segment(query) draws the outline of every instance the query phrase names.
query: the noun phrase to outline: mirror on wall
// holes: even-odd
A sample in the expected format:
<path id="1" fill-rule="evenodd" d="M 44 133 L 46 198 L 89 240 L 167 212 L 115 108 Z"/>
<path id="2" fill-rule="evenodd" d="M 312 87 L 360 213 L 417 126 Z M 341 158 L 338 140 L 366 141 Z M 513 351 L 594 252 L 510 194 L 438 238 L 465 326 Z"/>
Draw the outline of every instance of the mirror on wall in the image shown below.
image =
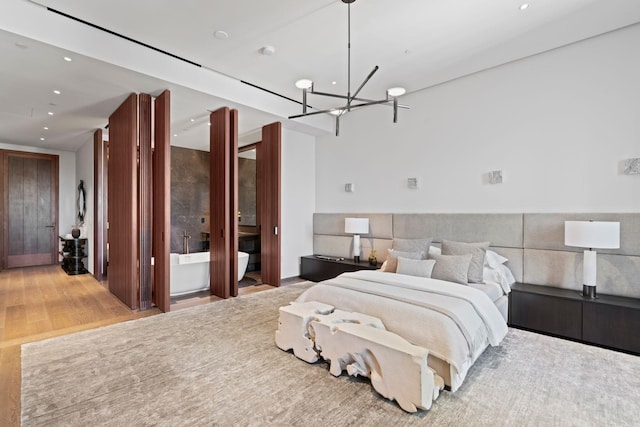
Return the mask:
<path id="1" fill-rule="evenodd" d="M 254 144 L 253 146 L 243 147 L 239 149 L 238 158 L 238 225 L 241 226 L 253 227 L 257 226 L 257 201 L 256 160 L 256 148 Z"/>

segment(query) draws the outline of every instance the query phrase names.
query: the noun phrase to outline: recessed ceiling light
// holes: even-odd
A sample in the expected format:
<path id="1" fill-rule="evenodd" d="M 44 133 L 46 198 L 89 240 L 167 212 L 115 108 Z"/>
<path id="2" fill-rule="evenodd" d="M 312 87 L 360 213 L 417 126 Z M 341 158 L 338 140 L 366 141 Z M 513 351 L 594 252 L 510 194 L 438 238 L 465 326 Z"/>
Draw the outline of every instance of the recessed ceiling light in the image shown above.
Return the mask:
<path id="1" fill-rule="evenodd" d="M 522 10 L 526 10 L 529 6 L 529 4 L 525 3 L 521 5 L 519 9 Z"/>
<path id="2" fill-rule="evenodd" d="M 264 46 L 259 50 L 260 54 L 264 55 L 265 56 L 272 56 L 275 52 L 275 48 L 272 46 Z"/>
<path id="3" fill-rule="evenodd" d="M 332 81 L 331 83 L 332 85 L 336 85 L 338 83 L 336 81 Z"/>
<path id="4" fill-rule="evenodd" d="M 190 121 L 191 122 L 195 122 L 195 119 L 191 118 Z"/>
<path id="5" fill-rule="evenodd" d="M 70 62 L 73 60 L 69 57 L 66 57 L 65 55 L 64 59 L 65 61 Z"/>
<path id="6" fill-rule="evenodd" d="M 48 130 L 49 128 L 46 126 L 43 127 L 44 130 Z"/>
<path id="7" fill-rule="evenodd" d="M 40 141 L 45 141 L 45 138 L 44 137 L 40 137 Z"/>
<path id="8" fill-rule="evenodd" d="M 208 126 L 211 126 L 211 123 L 209 121 Z"/>
<path id="9" fill-rule="evenodd" d="M 53 90 L 53 93 L 59 95 L 61 94 L 61 91 L 57 90 Z"/>
<path id="10" fill-rule="evenodd" d="M 214 32 L 214 37 L 218 39 L 227 39 L 229 36 L 230 35 L 226 32 L 221 30 L 218 30 Z"/>
<path id="11" fill-rule="evenodd" d="M 55 114 L 52 112 L 48 112 L 48 116 L 49 115 L 51 116 Z"/>
<path id="12" fill-rule="evenodd" d="M 179 135 L 177 134 L 173 134 L 174 137 L 177 137 Z"/>

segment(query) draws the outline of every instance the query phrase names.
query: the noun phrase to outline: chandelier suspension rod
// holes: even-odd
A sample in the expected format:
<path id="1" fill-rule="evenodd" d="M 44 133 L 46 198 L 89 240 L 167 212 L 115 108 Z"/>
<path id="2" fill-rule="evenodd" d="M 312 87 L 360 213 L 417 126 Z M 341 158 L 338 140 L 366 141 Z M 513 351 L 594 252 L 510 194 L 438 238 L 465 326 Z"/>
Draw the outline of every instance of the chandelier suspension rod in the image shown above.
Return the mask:
<path id="1" fill-rule="evenodd" d="M 348 74 L 347 85 L 348 83 L 347 98 L 347 99 L 350 104 L 351 96 L 350 90 L 351 60 L 351 22 L 350 13 L 351 3 L 348 3 Z"/>

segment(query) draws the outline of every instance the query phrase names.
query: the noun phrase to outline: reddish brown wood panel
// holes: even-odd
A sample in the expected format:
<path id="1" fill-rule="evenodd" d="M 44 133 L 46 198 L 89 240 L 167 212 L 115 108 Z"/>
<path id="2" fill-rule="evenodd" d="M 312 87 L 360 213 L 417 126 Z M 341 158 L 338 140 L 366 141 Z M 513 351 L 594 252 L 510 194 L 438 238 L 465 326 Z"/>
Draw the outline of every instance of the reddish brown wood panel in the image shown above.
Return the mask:
<path id="1" fill-rule="evenodd" d="M 152 157 L 152 100 L 149 94 L 138 94 L 138 132 L 139 136 L 138 143 L 138 195 L 139 265 L 139 307 L 146 310 L 152 306 L 151 259 L 152 249 L 153 194 Z"/>
<path id="2" fill-rule="evenodd" d="M 103 281 L 106 277 L 106 224 L 107 220 L 106 213 L 105 204 L 106 175 L 105 177 L 106 165 L 106 145 L 103 139 L 103 134 L 101 129 L 97 129 L 94 133 L 94 220 L 93 259 L 94 257 L 94 270 L 93 275 L 96 280 Z"/>
<path id="3" fill-rule="evenodd" d="M 257 151 L 258 177 L 258 197 L 260 202 L 261 230 L 261 270 L 262 282 L 274 286 L 280 286 L 281 272 L 280 260 L 281 256 L 281 154 L 281 122 L 276 122 L 262 127 L 262 140 Z"/>
<path id="4" fill-rule="evenodd" d="M 154 302 L 159 309 L 165 312 L 170 311 L 170 187 L 171 152 L 170 147 L 170 92 L 167 90 L 155 99 L 153 170 L 153 243 L 154 268 L 153 272 Z"/>
<path id="5" fill-rule="evenodd" d="M 230 118 L 229 127 L 230 131 L 229 146 L 230 178 L 229 184 L 230 186 L 230 208 L 229 212 L 230 232 L 229 264 L 230 268 L 230 294 L 234 297 L 238 295 L 238 237 L 238 218 L 237 214 L 238 210 L 238 111 L 234 109 L 230 111 Z"/>
<path id="6" fill-rule="evenodd" d="M 229 149 L 230 131 L 229 127 L 230 119 L 230 112 L 228 108 L 224 107 L 210 114 L 210 156 L 211 160 L 210 181 L 210 267 L 211 294 L 223 298 L 231 297 L 230 288 L 231 270 L 229 265 L 231 232 L 230 219 L 230 156 Z"/>
<path id="7" fill-rule="evenodd" d="M 138 248 L 137 171 L 137 94 L 131 94 L 115 112 L 109 117 L 109 165 L 108 169 L 109 269 L 109 288 L 112 293 L 132 309 L 138 309 L 137 291 L 138 287 L 137 252 Z"/>
<path id="8" fill-rule="evenodd" d="M 0 271 L 6 268 L 6 257 L 7 245 L 8 243 L 5 238 L 6 234 L 7 220 L 6 209 L 8 201 L 8 193 L 6 190 L 5 186 L 7 170 L 5 163 L 5 155 L 3 150 L 0 150 L 0 165 L 2 165 L 2 169 L 0 172 L 0 216 L 1 220 L 0 227 Z"/>
<path id="9" fill-rule="evenodd" d="M 58 231 L 58 182 L 59 160 L 57 155 L 0 150 L 0 155 L 2 162 L 2 207 L 2 258 L 1 265 L 8 268 L 37 265 L 54 264 L 58 259 L 57 235 Z"/>

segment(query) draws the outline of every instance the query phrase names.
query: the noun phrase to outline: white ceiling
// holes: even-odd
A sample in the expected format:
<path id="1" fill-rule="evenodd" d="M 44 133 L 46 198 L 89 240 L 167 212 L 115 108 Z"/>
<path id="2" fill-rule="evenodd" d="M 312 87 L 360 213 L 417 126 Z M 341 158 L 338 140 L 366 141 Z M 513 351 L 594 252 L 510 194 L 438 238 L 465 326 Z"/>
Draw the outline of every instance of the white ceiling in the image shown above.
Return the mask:
<path id="1" fill-rule="evenodd" d="M 411 92 L 629 25 L 640 22 L 640 0 L 528 0 L 529 6 L 524 12 L 519 8 L 526 0 L 359 0 L 351 5 L 352 18 L 351 87 L 353 92 L 376 64 L 380 69 L 361 93 L 363 97 L 382 99 L 387 87 L 402 86 Z M 73 0 L 37 0 L 40 4 L 149 45 L 237 79 L 246 81 L 291 98 L 302 98 L 292 83 L 302 77 L 314 79 L 316 90 L 345 94 L 347 85 L 347 6 L 338 0 L 192 0 L 181 2 L 170 0 L 119 0 L 84 2 Z M 272 115 L 229 103 L 192 90 L 76 54 L 70 63 L 60 59 L 69 52 L 0 30 L 0 53 L 3 59 L 0 68 L 0 141 L 76 151 L 96 128 L 105 126 L 109 115 L 130 92 L 158 93 L 165 88 L 172 90 L 172 133 L 178 134 L 171 144 L 203 149 L 207 144 L 207 112 L 225 104 L 240 109 L 240 132 L 248 133 L 277 118 Z M 310 96 L 309 104 L 321 108 L 338 105 Z M 276 51 L 272 56 L 261 55 L 260 48 L 271 45 Z M 229 33 L 228 39 L 217 39 L 214 34 L 218 29 Z M 300 113 L 300 106 L 292 102 L 290 114 Z"/>

